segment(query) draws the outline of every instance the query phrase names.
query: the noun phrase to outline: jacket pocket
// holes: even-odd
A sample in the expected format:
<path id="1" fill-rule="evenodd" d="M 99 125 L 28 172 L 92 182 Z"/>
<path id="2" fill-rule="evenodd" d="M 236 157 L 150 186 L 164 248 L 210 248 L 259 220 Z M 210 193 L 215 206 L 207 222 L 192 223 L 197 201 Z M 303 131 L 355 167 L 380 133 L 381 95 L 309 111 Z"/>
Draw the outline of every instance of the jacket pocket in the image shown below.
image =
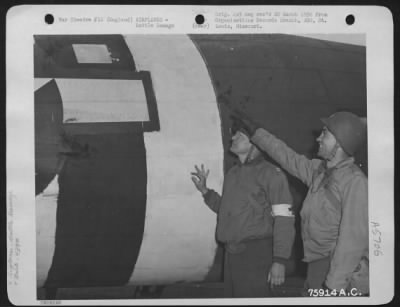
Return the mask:
<path id="1" fill-rule="evenodd" d="M 326 204 L 320 204 L 322 205 L 318 208 L 318 212 L 316 212 L 310 217 L 308 230 L 310 239 L 318 243 L 323 249 L 327 251 L 332 249 L 336 244 L 339 232 L 339 223 L 333 222 L 332 218 L 333 214 L 327 209 Z"/>
<path id="2" fill-rule="evenodd" d="M 320 218 L 323 224 L 325 224 L 327 228 L 337 229 L 338 230 L 340 226 L 341 215 L 341 211 L 333 204 L 328 199 L 324 201 L 323 201 L 320 208 L 321 211 Z"/>

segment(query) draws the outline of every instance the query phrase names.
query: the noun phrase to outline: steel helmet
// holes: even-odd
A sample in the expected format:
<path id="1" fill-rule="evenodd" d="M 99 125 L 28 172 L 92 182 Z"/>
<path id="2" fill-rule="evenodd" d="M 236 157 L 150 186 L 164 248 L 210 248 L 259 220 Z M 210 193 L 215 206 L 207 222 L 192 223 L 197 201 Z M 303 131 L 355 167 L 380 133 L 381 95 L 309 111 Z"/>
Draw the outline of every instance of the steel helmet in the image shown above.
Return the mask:
<path id="1" fill-rule="evenodd" d="M 335 137 L 338 142 L 346 153 L 351 156 L 356 152 L 366 139 L 366 134 L 367 130 L 366 121 L 360 118 L 356 115 L 350 112 L 338 112 L 333 114 L 327 118 L 322 118 L 321 120 L 327 128 Z"/>

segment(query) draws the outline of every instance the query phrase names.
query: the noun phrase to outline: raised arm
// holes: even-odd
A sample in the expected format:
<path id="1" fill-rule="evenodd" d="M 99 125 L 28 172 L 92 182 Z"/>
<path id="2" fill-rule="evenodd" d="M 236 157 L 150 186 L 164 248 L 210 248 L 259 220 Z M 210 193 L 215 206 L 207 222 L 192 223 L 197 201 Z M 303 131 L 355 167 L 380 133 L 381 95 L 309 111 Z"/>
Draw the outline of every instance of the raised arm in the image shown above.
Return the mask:
<path id="1" fill-rule="evenodd" d="M 248 117 L 247 115 L 239 111 L 232 118 L 246 129 L 252 137 L 251 136 L 251 141 L 270 156 L 292 175 L 298 178 L 309 187 L 311 185 L 313 173 L 317 169 L 321 162 L 321 160 L 311 160 L 302 155 L 298 154 L 283 142 L 270 133 Z"/>
<path id="2" fill-rule="evenodd" d="M 262 128 L 258 128 L 251 139 L 251 141 L 270 156 L 292 175 L 298 178 L 309 187 L 311 185 L 313 173 L 317 169 L 321 162 L 321 160 L 311 160 L 297 153 L 284 143 L 266 130 Z"/>

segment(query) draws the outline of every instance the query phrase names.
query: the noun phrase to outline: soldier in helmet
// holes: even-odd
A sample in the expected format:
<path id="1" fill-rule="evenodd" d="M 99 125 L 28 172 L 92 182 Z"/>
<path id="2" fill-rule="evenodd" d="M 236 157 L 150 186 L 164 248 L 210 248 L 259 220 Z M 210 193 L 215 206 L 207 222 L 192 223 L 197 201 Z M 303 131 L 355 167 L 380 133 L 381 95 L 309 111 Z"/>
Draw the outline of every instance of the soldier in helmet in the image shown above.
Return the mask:
<path id="1" fill-rule="evenodd" d="M 339 112 L 321 120 L 324 125 L 321 135 L 316 139 L 319 145 L 318 155 L 321 159 L 309 159 L 295 152 L 283 142 L 257 124 L 241 112 L 239 116 L 251 137 L 252 142 L 268 154 L 292 175 L 298 178 L 309 187 L 301 212 L 301 224 L 304 249 L 304 261 L 308 263 L 304 295 L 313 295 L 322 289 L 332 295 L 339 295 L 347 293 L 368 294 L 369 290 L 368 249 L 368 223 L 367 178 L 354 162 L 354 154 L 366 139 L 366 122 L 350 112 Z"/>

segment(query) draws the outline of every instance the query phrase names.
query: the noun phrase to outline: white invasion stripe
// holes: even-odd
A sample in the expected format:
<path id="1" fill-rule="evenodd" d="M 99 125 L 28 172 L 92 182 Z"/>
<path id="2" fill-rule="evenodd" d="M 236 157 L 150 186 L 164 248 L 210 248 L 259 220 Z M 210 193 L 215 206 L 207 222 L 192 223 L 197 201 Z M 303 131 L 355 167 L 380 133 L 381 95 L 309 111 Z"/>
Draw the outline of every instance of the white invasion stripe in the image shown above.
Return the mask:
<path id="1" fill-rule="evenodd" d="M 78 62 L 83 64 L 90 63 L 101 63 L 108 64 L 112 63 L 112 59 L 106 45 L 102 44 L 72 44 L 73 49 Z"/>
<path id="2" fill-rule="evenodd" d="M 293 205 L 287 204 L 275 204 L 273 205 L 272 206 L 272 215 L 275 216 L 294 216 L 291 210 L 292 206 Z"/>
<path id="3" fill-rule="evenodd" d="M 60 91 L 61 97 L 63 102 L 64 122 L 69 123 L 120 122 L 145 121 L 149 121 L 148 107 L 143 84 L 141 80 L 125 80 L 93 79 L 69 79 L 57 78 L 56 82 Z M 35 88 L 48 82 L 49 78 L 35 78 Z"/>
<path id="4" fill-rule="evenodd" d="M 222 188 L 223 176 L 223 147 L 220 118 L 213 86 L 204 61 L 194 44 L 187 35 L 130 35 L 124 37 L 134 57 L 138 69 L 150 71 L 157 101 L 158 112 L 160 119 L 160 131 L 145 133 L 144 137 L 146 148 L 148 177 L 146 215 L 144 235 L 139 256 L 133 273 L 130 279 L 130 284 L 165 284 L 183 281 L 199 281 L 205 277 L 213 263 L 217 245 L 215 239 L 216 215 L 204 203 L 201 195 L 194 186 L 190 174 L 194 169 L 194 165 L 203 163 L 210 171 L 208 185 L 220 193 Z"/>

